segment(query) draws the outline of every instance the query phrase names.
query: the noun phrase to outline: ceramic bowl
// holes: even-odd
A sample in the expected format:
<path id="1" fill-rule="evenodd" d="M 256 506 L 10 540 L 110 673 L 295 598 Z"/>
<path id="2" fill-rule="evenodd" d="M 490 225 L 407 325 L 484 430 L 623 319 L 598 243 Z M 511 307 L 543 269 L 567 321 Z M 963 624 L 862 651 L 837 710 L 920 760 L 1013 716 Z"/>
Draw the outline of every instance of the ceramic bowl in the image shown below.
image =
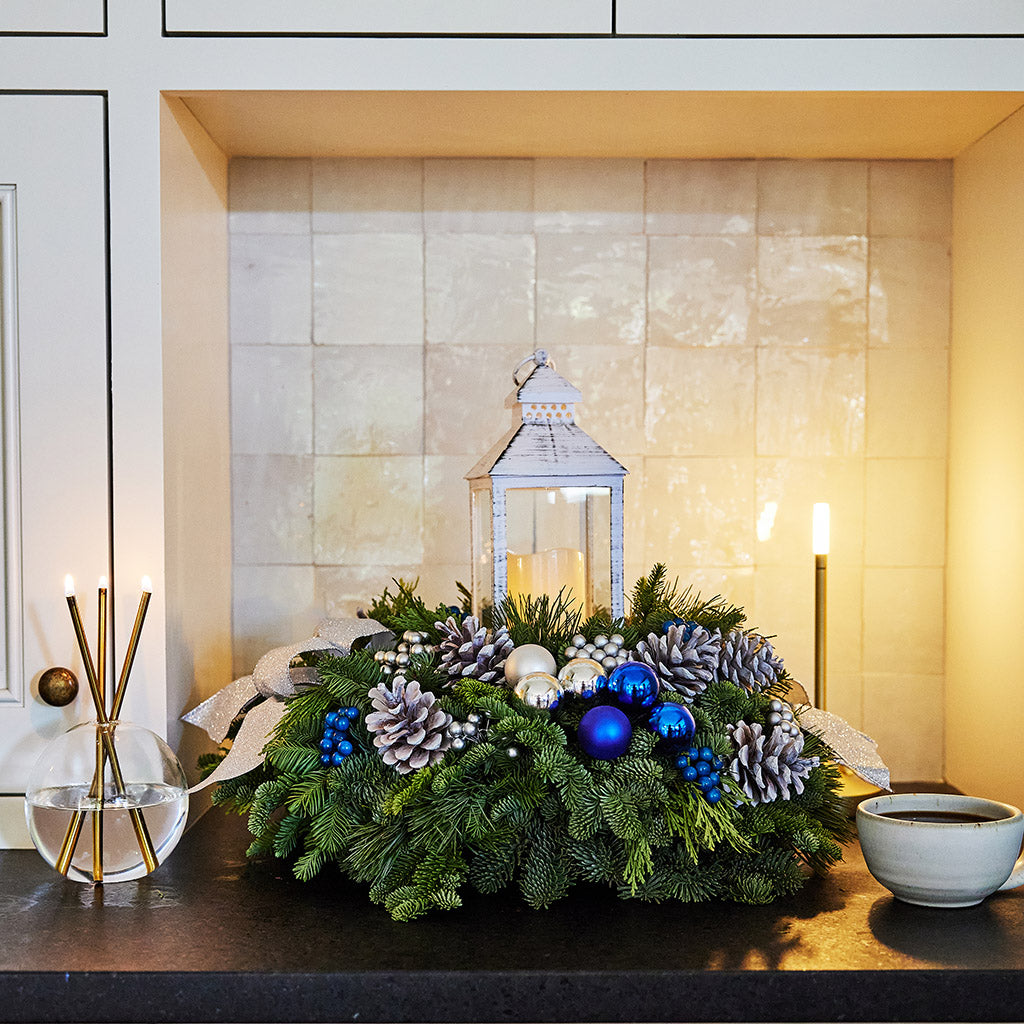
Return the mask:
<path id="1" fill-rule="evenodd" d="M 934 907 L 965 907 L 975 905 L 997 890 L 1024 884 L 1024 855 L 1018 859 L 1024 834 L 1024 812 L 1011 805 L 976 797 L 957 794 L 922 793 L 885 795 L 863 801 L 857 808 L 856 819 L 861 846 L 870 873 L 897 898 L 908 903 Z M 888 816 L 896 813 L 921 813 L 925 816 L 966 815 L 987 819 L 969 821 L 909 820 Z"/>

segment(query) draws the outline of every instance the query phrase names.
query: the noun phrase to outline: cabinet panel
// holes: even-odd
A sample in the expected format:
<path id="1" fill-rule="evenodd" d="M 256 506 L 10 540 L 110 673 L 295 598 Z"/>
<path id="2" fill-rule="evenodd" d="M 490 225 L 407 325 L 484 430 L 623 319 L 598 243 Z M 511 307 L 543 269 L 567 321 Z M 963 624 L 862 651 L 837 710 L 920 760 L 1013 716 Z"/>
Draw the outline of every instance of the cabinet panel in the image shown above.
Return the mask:
<path id="1" fill-rule="evenodd" d="M 1024 5 L 1017 0 L 978 0 L 970 4 L 959 0 L 917 0 L 913 3 L 895 3 L 887 0 L 693 0 L 617 0 L 616 31 L 621 34 L 741 36 L 812 35 L 1000 35 L 1024 33 Z"/>
<path id="2" fill-rule="evenodd" d="M 477 0 L 356 0 L 294 0 L 286 5 L 277 0 L 165 0 L 165 30 L 171 34 L 205 33 L 222 35 L 267 34 L 301 35 L 312 34 L 545 34 L 607 34 L 611 31 L 612 0 Z"/>
<path id="3" fill-rule="evenodd" d="M 0 34 L 10 33 L 27 34 L 104 34 L 106 30 L 106 0 L 0 0 Z"/>
<path id="4" fill-rule="evenodd" d="M 0 254 L 4 476 L 4 565 L 2 599 L 6 636 L 0 688 L 0 793 L 23 793 L 27 775 L 44 744 L 77 722 L 91 717 L 91 705 L 64 596 L 64 574 L 74 575 L 88 633 L 95 636 L 98 578 L 110 574 L 109 458 L 105 128 L 104 98 L 96 95 L 0 95 Z M 73 669 L 81 683 L 78 699 L 62 709 L 41 702 L 36 684 L 42 671 L 57 664 Z M 4 807 L 0 806 L 0 843 L 11 843 Z"/>

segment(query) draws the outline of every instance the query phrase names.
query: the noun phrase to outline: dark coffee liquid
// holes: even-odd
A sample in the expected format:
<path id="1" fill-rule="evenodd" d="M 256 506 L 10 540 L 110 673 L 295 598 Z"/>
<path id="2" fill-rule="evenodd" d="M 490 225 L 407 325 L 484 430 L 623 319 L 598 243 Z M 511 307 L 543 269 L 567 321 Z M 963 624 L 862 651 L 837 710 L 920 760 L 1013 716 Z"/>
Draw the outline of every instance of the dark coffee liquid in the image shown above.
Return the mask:
<path id="1" fill-rule="evenodd" d="M 954 811 L 938 810 L 908 810 L 904 811 L 896 811 L 876 812 L 882 817 L 914 822 L 939 823 L 974 823 L 995 821 L 1003 819 L 986 815 Z"/>

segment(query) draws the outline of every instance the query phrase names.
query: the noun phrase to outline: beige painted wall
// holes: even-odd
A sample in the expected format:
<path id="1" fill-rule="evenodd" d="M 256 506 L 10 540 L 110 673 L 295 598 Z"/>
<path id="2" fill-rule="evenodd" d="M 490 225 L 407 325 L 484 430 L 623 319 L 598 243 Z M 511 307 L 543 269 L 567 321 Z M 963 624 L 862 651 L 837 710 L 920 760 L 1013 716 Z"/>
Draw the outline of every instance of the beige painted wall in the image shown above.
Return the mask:
<path id="1" fill-rule="evenodd" d="M 1024 292 L 1021 263 L 1024 228 L 1024 116 L 1018 112 L 955 160 L 953 243 L 953 306 L 951 364 L 946 631 L 946 763 L 948 780 L 967 791 L 1020 804 L 1024 799 L 1024 777 L 1019 768 L 1020 729 L 1024 719 L 1024 669 L 1017 645 L 1018 620 L 1024 601 Z"/>
<path id="2" fill-rule="evenodd" d="M 194 768 L 196 748 L 206 740 L 197 728 L 183 731 L 177 717 L 231 681 L 231 566 L 228 326 L 227 317 L 227 159 L 178 99 L 161 100 L 161 237 L 163 336 L 167 643 L 168 731 L 187 770 Z"/>

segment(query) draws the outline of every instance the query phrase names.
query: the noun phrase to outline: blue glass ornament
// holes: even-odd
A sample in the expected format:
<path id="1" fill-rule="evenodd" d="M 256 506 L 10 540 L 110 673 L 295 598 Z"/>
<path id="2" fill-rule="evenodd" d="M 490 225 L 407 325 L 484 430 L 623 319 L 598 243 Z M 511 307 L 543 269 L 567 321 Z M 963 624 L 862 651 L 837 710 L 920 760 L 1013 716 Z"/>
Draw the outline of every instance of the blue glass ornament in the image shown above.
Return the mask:
<path id="1" fill-rule="evenodd" d="M 627 661 L 613 668 L 608 678 L 606 689 L 615 696 L 620 703 L 627 705 L 650 707 L 656 702 L 660 688 L 658 677 L 650 667 L 642 662 Z"/>
<path id="2" fill-rule="evenodd" d="M 608 705 L 601 705 L 587 710 L 580 722 L 577 735 L 580 746 L 591 757 L 601 760 L 611 760 L 624 754 L 628 749 L 632 736 L 632 726 L 626 715 L 618 708 Z"/>
<path id="3" fill-rule="evenodd" d="M 649 728 L 653 731 L 657 732 L 665 739 L 681 742 L 685 742 L 691 738 L 695 730 L 695 722 L 690 710 L 681 704 L 667 702 L 656 704 L 652 709 L 649 721 Z M 694 757 L 694 748 L 688 751 L 690 757 Z"/>

